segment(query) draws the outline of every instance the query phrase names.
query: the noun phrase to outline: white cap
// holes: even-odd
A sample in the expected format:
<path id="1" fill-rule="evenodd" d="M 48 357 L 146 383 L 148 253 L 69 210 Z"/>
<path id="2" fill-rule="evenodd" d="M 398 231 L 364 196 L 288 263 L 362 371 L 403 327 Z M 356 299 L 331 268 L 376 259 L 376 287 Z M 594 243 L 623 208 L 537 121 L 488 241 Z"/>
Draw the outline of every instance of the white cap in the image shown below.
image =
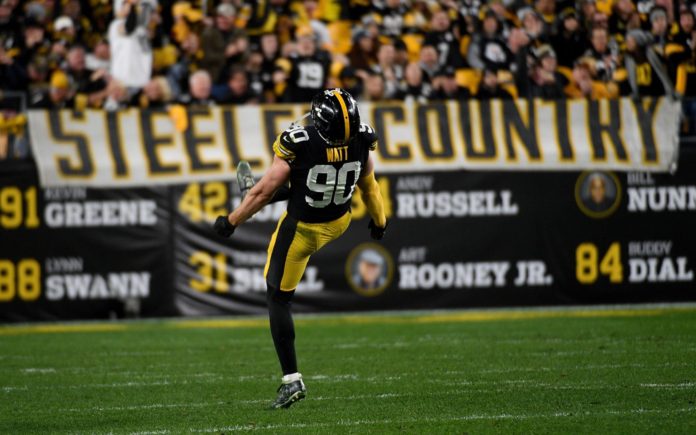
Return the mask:
<path id="1" fill-rule="evenodd" d="M 59 31 L 69 28 L 73 28 L 73 23 L 70 17 L 66 16 L 60 16 L 55 20 L 54 25 L 54 30 Z"/>

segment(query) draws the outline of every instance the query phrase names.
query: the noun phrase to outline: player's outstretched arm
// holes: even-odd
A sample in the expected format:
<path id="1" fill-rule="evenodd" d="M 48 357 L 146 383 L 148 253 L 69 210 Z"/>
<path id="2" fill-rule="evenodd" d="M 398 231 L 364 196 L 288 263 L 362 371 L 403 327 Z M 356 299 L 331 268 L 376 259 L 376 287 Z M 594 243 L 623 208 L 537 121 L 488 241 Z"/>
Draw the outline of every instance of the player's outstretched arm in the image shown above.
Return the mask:
<path id="1" fill-rule="evenodd" d="M 361 192 L 362 198 L 372 219 L 369 226 L 373 238 L 378 239 L 382 238 L 386 229 L 387 223 L 381 193 L 374 174 L 374 164 L 371 156 L 369 156 L 367 162 L 363 175 L 358 180 L 357 185 Z"/>
<path id="2" fill-rule="evenodd" d="M 287 162 L 275 156 L 271 166 L 260 180 L 249 191 L 239 206 L 226 217 L 222 216 L 218 217 L 214 226 L 215 230 L 222 236 L 228 237 L 233 233 L 235 228 L 247 220 L 268 203 L 272 199 L 275 192 L 289 180 L 290 172 L 290 167 Z"/>
<path id="3" fill-rule="evenodd" d="M 290 174 L 290 167 L 286 161 L 275 156 L 270 167 L 261 179 L 248 193 L 240 205 L 228 215 L 228 221 L 233 225 L 238 226 L 247 220 L 257 212 L 270 201 L 277 190 L 288 181 Z"/>

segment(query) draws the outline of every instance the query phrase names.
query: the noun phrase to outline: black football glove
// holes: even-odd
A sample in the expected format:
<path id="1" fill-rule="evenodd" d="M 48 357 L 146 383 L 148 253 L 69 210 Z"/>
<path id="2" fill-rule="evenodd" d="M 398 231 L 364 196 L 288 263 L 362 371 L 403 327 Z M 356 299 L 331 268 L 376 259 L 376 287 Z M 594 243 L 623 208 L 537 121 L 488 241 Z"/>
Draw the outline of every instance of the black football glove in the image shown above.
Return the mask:
<path id="1" fill-rule="evenodd" d="M 368 225 L 372 239 L 379 240 L 383 238 L 387 228 L 388 224 L 388 222 L 386 223 L 384 227 L 378 227 L 375 223 L 373 219 L 371 219 Z"/>
<path id="2" fill-rule="evenodd" d="M 218 216 L 214 224 L 214 229 L 220 236 L 225 237 L 229 237 L 233 234 L 236 227 L 229 222 L 227 216 Z"/>

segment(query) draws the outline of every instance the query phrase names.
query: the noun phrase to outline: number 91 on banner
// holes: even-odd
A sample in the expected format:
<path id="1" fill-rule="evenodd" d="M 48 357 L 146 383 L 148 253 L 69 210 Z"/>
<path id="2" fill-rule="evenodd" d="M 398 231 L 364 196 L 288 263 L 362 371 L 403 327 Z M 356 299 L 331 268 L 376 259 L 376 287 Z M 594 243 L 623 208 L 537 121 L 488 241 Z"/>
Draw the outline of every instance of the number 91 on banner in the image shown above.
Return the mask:
<path id="1" fill-rule="evenodd" d="M 40 223 L 37 211 L 37 191 L 36 187 L 30 187 L 25 190 L 15 186 L 7 186 L 0 189 L 0 229 L 10 230 L 23 228 L 28 229 L 38 228 Z"/>

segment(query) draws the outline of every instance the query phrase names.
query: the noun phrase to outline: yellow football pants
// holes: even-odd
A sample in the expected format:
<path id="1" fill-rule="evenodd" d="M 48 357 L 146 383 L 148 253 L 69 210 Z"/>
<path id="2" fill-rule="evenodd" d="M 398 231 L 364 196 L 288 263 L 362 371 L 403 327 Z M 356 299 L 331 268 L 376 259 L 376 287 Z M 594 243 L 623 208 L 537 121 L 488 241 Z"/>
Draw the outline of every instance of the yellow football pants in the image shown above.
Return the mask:
<path id="1" fill-rule="evenodd" d="M 268 284 L 283 291 L 295 290 L 303 275 L 310 257 L 325 245 L 341 236 L 349 226 L 351 219 L 351 213 L 347 212 L 339 218 L 333 221 L 322 223 L 308 223 L 296 220 L 285 212 L 281 217 L 269 243 L 267 259 L 264 274 Z"/>

